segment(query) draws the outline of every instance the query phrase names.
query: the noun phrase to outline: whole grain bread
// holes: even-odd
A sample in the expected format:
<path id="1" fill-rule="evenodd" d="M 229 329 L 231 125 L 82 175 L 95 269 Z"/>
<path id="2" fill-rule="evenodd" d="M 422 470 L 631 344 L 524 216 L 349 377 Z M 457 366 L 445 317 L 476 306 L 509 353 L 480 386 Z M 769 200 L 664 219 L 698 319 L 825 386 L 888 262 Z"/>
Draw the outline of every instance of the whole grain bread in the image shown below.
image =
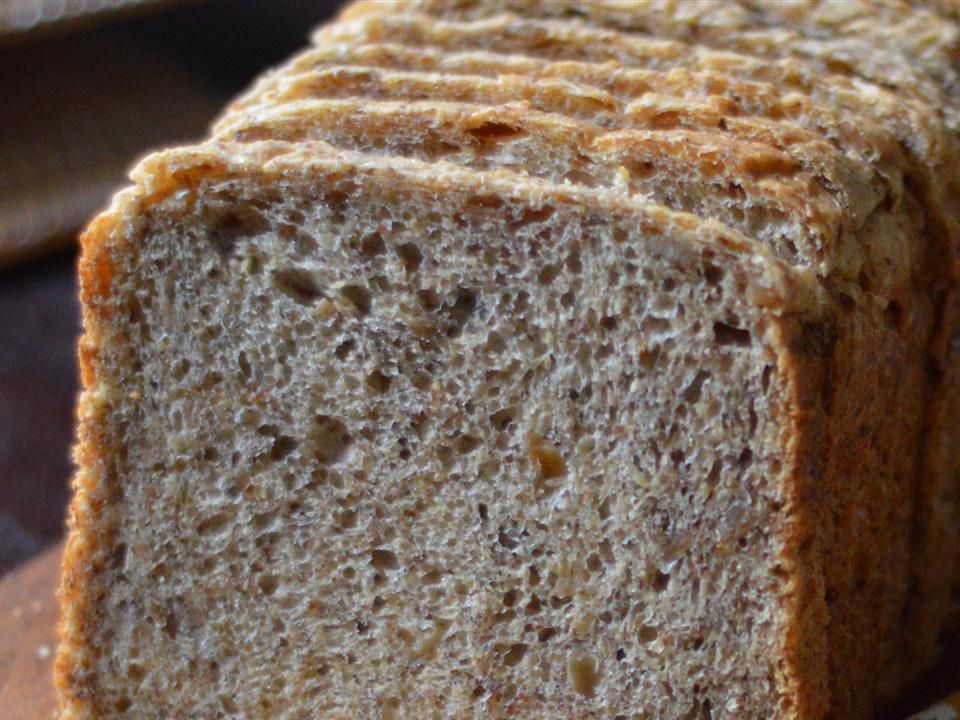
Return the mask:
<path id="1" fill-rule="evenodd" d="M 947 46 L 957 27 L 940 15 L 903 5 L 833 7 L 799 4 L 511 2 L 507 5 L 419 0 L 411 3 L 359 3 L 314 37 L 317 45 L 266 77 L 224 113 L 207 144 L 151 155 L 134 171 L 134 182 L 86 232 L 80 270 L 85 327 L 77 475 L 63 585 L 62 643 L 57 662 L 63 717 L 582 718 L 865 718 L 934 657 L 960 575 L 955 549 L 960 479 L 956 176 L 958 145 Z M 885 29 L 894 18 L 924 35 Z"/>

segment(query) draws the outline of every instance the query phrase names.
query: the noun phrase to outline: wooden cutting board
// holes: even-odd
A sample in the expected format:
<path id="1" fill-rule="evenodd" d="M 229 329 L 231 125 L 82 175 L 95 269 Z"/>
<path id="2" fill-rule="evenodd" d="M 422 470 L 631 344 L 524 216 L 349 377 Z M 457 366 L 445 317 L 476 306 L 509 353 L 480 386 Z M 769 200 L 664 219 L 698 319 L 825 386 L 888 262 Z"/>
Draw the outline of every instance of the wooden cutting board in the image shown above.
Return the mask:
<path id="1" fill-rule="evenodd" d="M 17 571 L 0 580 L 0 716 L 20 720 L 52 720 L 56 706 L 51 677 L 58 613 L 55 592 L 59 577 L 62 546 L 58 545 L 47 551 Z"/>
<path id="2" fill-rule="evenodd" d="M 47 551 L 20 569 L 0 581 L 0 716 L 20 720 L 51 720 L 55 715 L 56 704 L 51 680 L 58 611 L 55 594 L 59 578 L 62 544 Z M 915 712 L 960 689 L 960 642 L 956 642 L 937 667 L 892 708 L 880 715 L 885 720 L 900 720 Z"/>

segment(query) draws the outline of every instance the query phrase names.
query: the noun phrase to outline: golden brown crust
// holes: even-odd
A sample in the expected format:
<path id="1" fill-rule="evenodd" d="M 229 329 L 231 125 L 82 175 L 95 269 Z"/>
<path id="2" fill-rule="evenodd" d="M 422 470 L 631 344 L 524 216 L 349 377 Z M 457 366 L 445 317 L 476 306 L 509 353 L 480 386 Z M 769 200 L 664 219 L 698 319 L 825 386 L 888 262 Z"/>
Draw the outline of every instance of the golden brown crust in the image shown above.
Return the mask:
<path id="1" fill-rule="evenodd" d="M 61 641 L 55 661 L 55 685 L 60 696 L 64 720 L 94 716 L 95 699 L 84 679 L 91 670 L 90 654 L 96 646 L 95 633 L 97 596 L 95 580 L 110 544 L 109 532 L 101 523 L 102 508 L 110 501 L 104 494 L 112 468 L 114 451 L 105 432 L 106 423 L 104 417 L 109 411 L 109 399 L 102 396 L 98 383 L 100 372 L 98 354 L 110 316 L 101 309 L 110 296 L 114 271 L 113 254 L 118 251 L 119 207 L 132 193 L 125 190 L 115 198 L 113 207 L 95 218 L 80 238 L 81 256 L 78 265 L 79 283 L 84 332 L 78 343 L 78 359 L 82 389 L 77 408 L 77 439 L 73 454 L 77 469 L 72 481 L 73 497 L 68 513 L 68 537 L 62 561 L 62 579 L 58 595 L 62 609 L 59 630 Z"/>

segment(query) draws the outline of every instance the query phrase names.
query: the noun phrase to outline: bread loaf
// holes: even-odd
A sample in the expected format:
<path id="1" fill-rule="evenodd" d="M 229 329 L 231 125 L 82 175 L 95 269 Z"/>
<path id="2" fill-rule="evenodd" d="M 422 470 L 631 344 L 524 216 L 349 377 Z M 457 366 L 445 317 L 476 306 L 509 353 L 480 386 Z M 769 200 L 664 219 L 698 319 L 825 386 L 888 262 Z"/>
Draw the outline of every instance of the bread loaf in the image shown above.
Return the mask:
<path id="1" fill-rule="evenodd" d="M 205 144 L 152 154 L 84 236 L 80 271 L 85 333 L 80 345 L 83 381 L 57 671 L 63 718 L 740 718 L 809 720 L 869 717 L 935 657 L 960 590 L 960 334 L 957 329 L 958 145 L 951 48 L 958 28 L 941 6 L 850 4 L 417 1 L 357 4 L 315 35 L 315 46 L 257 82 L 223 114 Z"/>

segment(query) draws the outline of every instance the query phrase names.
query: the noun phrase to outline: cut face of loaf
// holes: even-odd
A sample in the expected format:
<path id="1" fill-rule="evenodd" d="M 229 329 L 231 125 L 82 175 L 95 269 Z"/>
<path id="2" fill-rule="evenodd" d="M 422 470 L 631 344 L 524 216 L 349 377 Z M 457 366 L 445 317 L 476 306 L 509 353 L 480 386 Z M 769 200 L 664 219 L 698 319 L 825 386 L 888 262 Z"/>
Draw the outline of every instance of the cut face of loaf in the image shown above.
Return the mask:
<path id="1" fill-rule="evenodd" d="M 818 408 L 824 333 L 837 321 L 815 281 L 722 226 L 593 190 L 556 186 L 506 173 L 479 175 L 454 168 L 277 143 L 187 150 L 154 157 L 139 170 L 140 186 L 123 194 L 86 236 L 83 277 L 87 332 L 83 347 L 88 386 L 81 405 L 81 473 L 64 588 L 70 596 L 60 668 L 68 689 L 68 717 L 615 717 L 774 717 L 796 708 L 817 714 L 822 695 L 822 607 L 816 599 L 805 468 L 824 428 Z"/>

